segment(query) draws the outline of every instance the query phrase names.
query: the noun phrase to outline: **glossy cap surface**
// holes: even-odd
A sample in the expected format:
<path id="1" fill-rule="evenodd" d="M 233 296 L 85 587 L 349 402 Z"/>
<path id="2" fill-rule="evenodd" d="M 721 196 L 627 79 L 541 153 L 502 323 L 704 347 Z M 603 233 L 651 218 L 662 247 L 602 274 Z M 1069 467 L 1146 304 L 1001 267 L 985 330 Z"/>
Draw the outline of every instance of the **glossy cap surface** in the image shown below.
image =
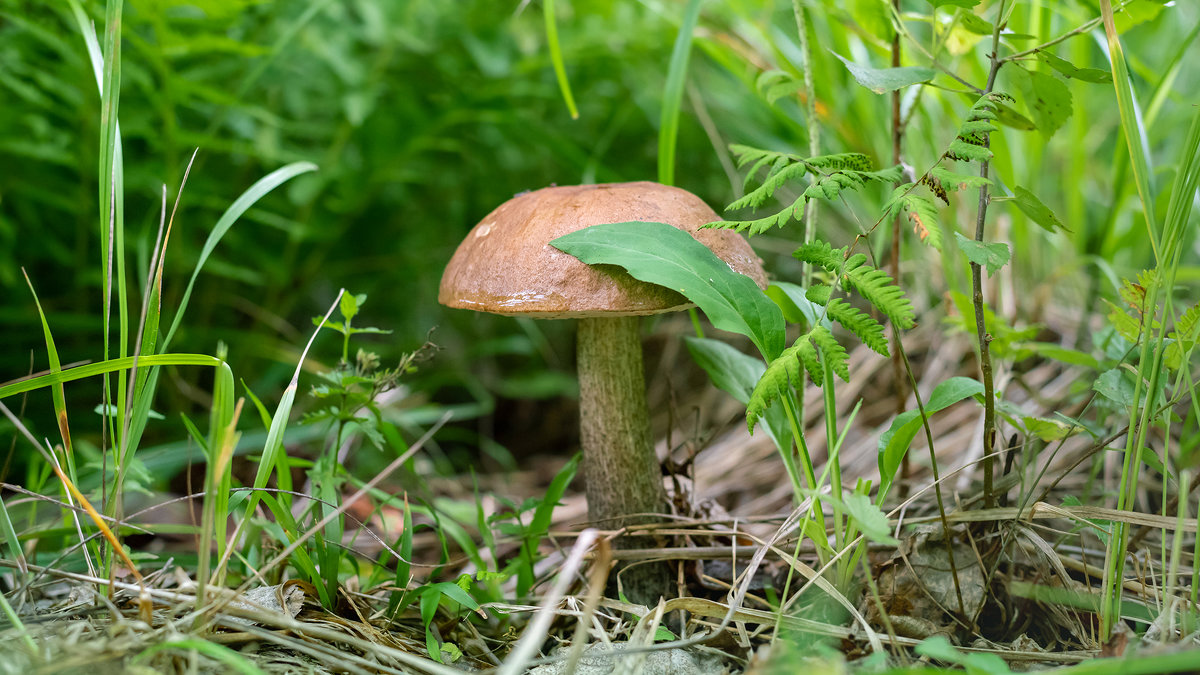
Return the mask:
<path id="1" fill-rule="evenodd" d="M 670 289 L 636 280 L 616 266 L 592 267 L 548 244 L 554 239 L 592 225 L 621 222 L 663 222 L 690 233 L 736 271 L 751 277 L 761 288 L 767 281 L 759 260 L 741 234 L 728 230 L 699 228 L 721 218 L 698 197 L 682 189 L 650 182 L 551 187 L 518 195 L 493 211 L 469 232 L 443 272 L 438 301 L 445 306 L 500 314 L 555 318 L 651 314 L 687 308 L 691 303 Z"/>

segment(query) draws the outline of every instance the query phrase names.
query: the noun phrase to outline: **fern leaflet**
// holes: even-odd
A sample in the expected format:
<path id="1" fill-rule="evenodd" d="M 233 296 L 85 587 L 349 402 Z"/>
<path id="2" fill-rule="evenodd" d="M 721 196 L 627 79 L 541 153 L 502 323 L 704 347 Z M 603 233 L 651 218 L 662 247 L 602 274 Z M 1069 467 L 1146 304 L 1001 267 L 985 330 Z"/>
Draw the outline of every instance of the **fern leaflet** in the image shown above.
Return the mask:
<path id="1" fill-rule="evenodd" d="M 773 401 L 790 393 L 789 386 L 799 386 L 803 378 L 800 369 L 807 371 L 811 380 L 819 385 L 823 382 L 822 358 L 827 359 L 833 371 L 845 380 L 848 378 L 847 354 L 828 330 L 821 326 L 817 326 L 798 338 L 792 346 L 786 349 L 770 363 L 753 391 L 747 404 L 747 428 L 752 432 L 758 420 Z"/>
<path id="2" fill-rule="evenodd" d="M 888 344 L 884 331 L 883 325 L 869 315 L 863 312 L 841 298 L 833 298 L 825 304 L 829 317 L 836 321 L 856 336 L 871 349 L 883 356 L 889 356 Z"/>
<path id="3" fill-rule="evenodd" d="M 982 162 L 990 160 L 994 154 L 987 147 L 973 143 L 960 137 L 952 141 L 944 156 L 957 161 L 973 161 Z"/>
<path id="4" fill-rule="evenodd" d="M 955 139 L 943 155 L 948 158 L 959 161 L 974 161 L 983 162 L 991 159 L 992 153 L 987 147 L 987 134 L 999 128 L 992 122 L 997 118 L 997 103 L 1004 101 L 1013 101 L 1012 97 L 1001 92 L 991 92 L 982 96 L 971 108 Z"/>
<path id="5" fill-rule="evenodd" d="M 936 205 L 928 198 L 913 192 L 914 185 L 910 183 L 897 187 L 893 192 L 891 198 L 884 207 L 885 213 L 888 218 L 904 215 L 913 226 L 913 230 L 922 242 L 940 251 L 942 247 L 941 231 L 937 224 L 937 212 Z"/>
<path id="6" fill-rule="evenodd" d="M 1164 361 L 1170 369 L 1180 369 L 1195 347 L 1200 336 L 1200 304 L 1195 304 L 1188 309 L 1175 321 L 1174 330 L 1167 336 L 1172 340 L 1166 347 L 1164 353 Z"/>
<path id="7" fill-rule="evenodd" d="M 910 301 L 899 287 L 895 285 L 889 275 L 882 271 L 865 264 L 866 257 L 862 254 L 856 254 L 847 260 L 844 267 L 844 281 L 901 329 L 908 329 L 915 325 L 915 314 Z"/>
<path id="8" fill-rule="evenodd" d="M 867 264 L 865 255 L 857 254 L 846 259 L 846 248 L 833 249 L 828 243 L 819 240 L 802 245 L 792 253 L 799 260 L 821 267 L 842 278 L 844 285 L 851 287 L 901 329 L 911 328 L 915 323 L 915 314 L 910 301 L 886 273 Z"/>
<path id="9" fill-rule="evenodd" d="M 823 268 L 832 273 L 839 273 L 845 260 L 846 248 L 835 249 L 825 241 L 815 240 L 811 242 L 803 244 L 793 252 L 793 256 L 800 260 Z"/>
<path id="10" fill-rule="evenodd" d="M 745 187 L 765 169 L 766 173 L 758 187 L 727 206 L 727 210 L 759 208 L 785 184 L 802 178 L 808 174 L 819 175 L 818 179 L 806 188 L 799 199 L 772 216 L 751 220 L 710 223 L 705 227 L 714 227 L 758 234 L 773 227 L 782 227 L 792 220 L 802 218 L 804 204 L 811 199 L 836 199 L 844 189 L 858 190 L 870 182 L 893 182 L 899 179 L 902 169 L 898 166 L 873 171 L 871 160 L 861 153 L 843 153 L 802 158 L 792 154 L 765 150 L 737 144 L 729 146 L 737 158 L 737 168 L 750 167 L 745 179 Z"/>
<path id="11" fill-rule="evenodd" d="M 949 202 L 945 195 L 946 193 L 992 185 L 992 180 L 976 175 L 962 174 L 940 167 L 935 167 L 924 178 L 922 182 L 933 190 L 935 184 L 942 192 L 934 191 L 947 205 Z"/>

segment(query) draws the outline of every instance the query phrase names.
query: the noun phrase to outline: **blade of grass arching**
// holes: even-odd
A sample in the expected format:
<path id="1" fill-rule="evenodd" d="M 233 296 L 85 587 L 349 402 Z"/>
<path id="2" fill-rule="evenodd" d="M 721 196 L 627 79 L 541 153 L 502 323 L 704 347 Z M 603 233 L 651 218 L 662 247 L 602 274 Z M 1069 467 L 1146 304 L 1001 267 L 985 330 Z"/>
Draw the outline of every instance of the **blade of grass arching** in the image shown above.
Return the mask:
<path id="1" fill-rule="evenodd" d="M 280 185 L 300 174 L 317 170 L 317 166 L 310 162 L 295 162 L 276 170 L 256 182 L 234 201 L 222 215 L 207 238 L 169 329 L 159 348 L 160 352 L 165 352 L 169 346 L 174 335 L 187 308 L 196 279 L 215 247 L 240 216 L 260 199 Z"/>
<path id="2" fill-rule="evenodd" d="M 1135 184 L 1144 208 L 1144 214 L 1150 240 L 1154 249 L 1156 261 L 1162 263 L 1157 246 L 1158 231 L 1153 204 L 1155 195 L 1151 162 L 1145 138 L 1145 130 L 1140 111 L 1134 99 L 1134 91 L 1113 17 L 1110 0 L 1101 0 L 1101 6 L 1108 43 L 1111 66 L 1121 126 L 1128 147 Z"/>
<path id="3" fill-rule="evenodd" d="M 71 439 L 65 402 L 65 395 L 63 385 L 59 383 L 52 386 L 52 397 L 55 414 L 63 444 L 69 473 L 74 477 L 74 464 Z M 50 373 L 61 373 L 61 364 L 52 333 L 39 299 L 23 266 L 21 270 L 33 297 L 42 326 L 46 345 Z"/>
<path id="4" fill-rule="evenodd" d="M 0 386 L 0 399 L 54 385 L 128 369 L 133 365 L 134 357 L 124 357 L 76 367 L 56 373 L 49 373 L 35 377 L 16 380 Z M 140 357 L 140 362 L 144 365 L 164 366 L 170 365 L 218 367 L 224 362 L 210 355 L 177 353 L 178 354 L 162 354 Z"/>
<path id="5" fill-rule="evenodd" d="M 63 383 L 59 382 L 51 386 L 53 404 L 57 423 L 63 443 L 63 461 L 66 467 L 66 473 L 74 484 L 78 482 L 68 421 Z M 21 269 L 33 297 L 43 329 L 51 375 L 63 372 L 51 330 L 36 292 L 24 268 Z M 93 543 L 92 555 L 98 559 L 100 555 L 99 548 Z M 78 516 L 71 512 L 70 516 L 78 528 Z"/>
<path id="6" fill-rule="evenodd" d="M 658 182 L 668 185 L 674 185 L 676 151 L 680 113 L 694 31 L 698 18 L 701 0 L 689 0 L 679 32 L 673 48 L 664 88 L 662 109 L 660 119 L 658 154 Z"/>
<path id="7" fill-rule="evenodd" d="M 567 75 L 560 45 L 555 17 L 555 0 L 544 0 L 543 5 L 546 36 L 552 64 L 561 93 L 572 119 L 578 119 L 579 113 L 570 86 Z"/>
<path id="8" fill-rule="evenodd" d="M 270 476 L 277 466 L 285 432 L 298 388 L 298 380 L 303 363 L 317 336 L 335 309 L 340 306 L 341 298 L 346 289 L 341 289 L 325 314 L 320 324 L 315 328 L 299 358 L 294 374 L 284 392 L 274 414 L 252 486 L 254 489 L 248 498 L 243 517 L 239 522 L 231 539 L 231 545 L 227 548 L 219 563 L 218 569 L 224 569 L 228 562 L 231 552 L 238 547 L 243 530 L 247 527 L 261 498 L 260 489 L 265 486 Z M 290 497 L 283 500 L 285 508 L 290 508 Z"/>
<path id="9" fill-rule="evenodd" d="M 1157 234 L 1154 222 L 1153 196 L 1148 180 L 1149 165 L 1134 106 L 1132 85 L 1115 25 L 1110 0 L 1101 0 L 1101 7 L 1107 39 L 1121 126 L 1130 156 L 1132 168 L 1156 262 L 1161 264 L 1161 256 L 1156 242 Z M 1123 522 L 1114 522 L 1112 535 L 1107 543 L 1102 593 L 1100 640 L 1107 641 L 1115 624 L 1120 621 L 1120 604 L 1122 599 L 1124 562 L 1128 540 L 1128 530 Z M 1138 442 L 1138 403 L 1141 399 L 1143 380 L 1140 371 L 1135 379 L 1135 391 L 1129 413 L 1129 432 L 1127 436 L 1116 509 L 1125 509 L 1127 492 L 1137 483 L 1136 479 L 1140 466 L 1140 446 Z M 1143 336 L 1139 362 L 1142 368 L 1151 358 L 1151 341 Z M 1156 283 L 1148 289 L 1147 307 L 1157 308 Z"/>

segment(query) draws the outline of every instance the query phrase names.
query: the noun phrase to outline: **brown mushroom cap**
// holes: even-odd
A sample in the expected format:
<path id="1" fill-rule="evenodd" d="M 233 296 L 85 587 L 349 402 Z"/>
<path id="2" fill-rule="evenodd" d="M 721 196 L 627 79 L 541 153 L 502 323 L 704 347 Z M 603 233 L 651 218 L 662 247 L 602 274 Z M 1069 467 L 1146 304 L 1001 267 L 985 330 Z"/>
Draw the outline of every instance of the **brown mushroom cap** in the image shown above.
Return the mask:
<path id="1" fill-rule="evenodd" d="M 470 231 L 447 265 L 440 284 L 439 302 L 447 306 L 500 314 L 555 318 L 651 314 L 687 308 L 690 304 L 683 296 L 666 288 L 636 280 L 617 266 L 592 267 L 550 245 L 549 241 L 592 225 L 621 222 L 664 222 L 689 233 L 737 271 L 765 287 L 766 277 L 759 260 L 742 236 L 730 230 L 700 229 L 701 225 L 721 219 L 701 199 L 682 189 L 650 182 L 551 187 L 519 195 L 498 207 Z"/>

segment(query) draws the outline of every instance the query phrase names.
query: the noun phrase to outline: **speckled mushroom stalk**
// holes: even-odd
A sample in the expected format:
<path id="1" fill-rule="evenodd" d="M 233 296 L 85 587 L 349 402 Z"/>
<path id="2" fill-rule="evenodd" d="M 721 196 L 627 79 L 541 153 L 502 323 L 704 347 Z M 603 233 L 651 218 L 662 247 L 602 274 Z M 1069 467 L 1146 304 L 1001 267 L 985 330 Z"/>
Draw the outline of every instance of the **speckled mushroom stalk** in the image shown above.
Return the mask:
<path id="1" fill-rule="evenodd" d="M 581 444 L 585 457 L 586 489 L 590 518 L 601 528 L 610 529 L 647 522 L 654 518 L 629 518 L 631 514 L 660 514 L 667 503 L 662 477 L 654 450 L 646 401 L 638 316 L 618 316 L 610 318 L 584 318 L 579 321 L 577 339 L 577 365 L 580 390 Z"/>

